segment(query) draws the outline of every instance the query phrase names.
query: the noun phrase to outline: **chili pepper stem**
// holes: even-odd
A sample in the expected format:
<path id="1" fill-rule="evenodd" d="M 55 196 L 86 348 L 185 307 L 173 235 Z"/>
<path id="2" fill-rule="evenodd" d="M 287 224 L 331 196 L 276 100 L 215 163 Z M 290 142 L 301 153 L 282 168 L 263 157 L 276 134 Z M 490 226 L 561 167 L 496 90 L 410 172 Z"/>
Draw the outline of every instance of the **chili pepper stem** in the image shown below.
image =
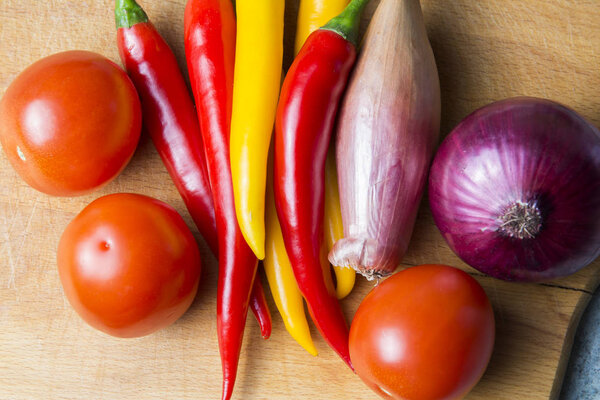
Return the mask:
<path id="1" fill-rule="evenodd" d="M 337 16 L 333 18 L 320 29 L 330 30 L 338 34 L 356 46 L 360 23 L 360 17 L 364 8 L 370 0 L 352 0 L 344 10 Z"/>
<path id="2" fill-rule="evenodd" d="M 148 16 L 140 6 L 133 0 L 115 0 L 115 15 L 116 25 L 117 29 L 122 28 L 130 28 L 138 23 L 143 23 L 148 22 Z"/>

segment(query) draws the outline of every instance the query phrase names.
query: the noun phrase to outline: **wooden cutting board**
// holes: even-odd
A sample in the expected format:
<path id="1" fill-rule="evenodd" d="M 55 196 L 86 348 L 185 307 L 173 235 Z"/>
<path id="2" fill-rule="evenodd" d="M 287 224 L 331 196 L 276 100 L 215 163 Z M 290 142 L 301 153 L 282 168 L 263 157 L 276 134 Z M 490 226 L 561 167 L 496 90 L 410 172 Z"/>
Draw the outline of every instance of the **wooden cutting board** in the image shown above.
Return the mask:
<path id="1" fill-rule="evenodd" d="M 206 262 L 199 295 L 187 314 L 171 327 L 144 338 L 126 340 L 109 337 L 90 328 L 74 312 L 63 295 L 56 269 L 55 250 L 63 228 L 87 203 L 102 195 L 115 192 L 140 192 L 173 204 L 192 228 L 193 223 L 151 144 L 145 136 L 130 164 L 121 176 L 101 191 L 80 198 L 52 198 L 31 189 L 14 173 L 3 154 L 0 160 L 0 399 L 216 399 L 220 397 L 221 373 L 216 334 L 215 311 L 217 264 L 196 232 Z M 442 92 L 442 135 L 446 134 L 470 111 L 492 101 L 516 95 L 544 96 L 570 106 L 600 126 L 600 8 L 596 0 L 423 0 L 426 23 L 439 68 Z M 514 284 L 492 279 L 474 271 L 452 254 L 435 227 L 424 200 L 405 266 L 440 262 L 466 269 L 483 285 L 492 302 L 497 322 L 497 340 L 489 368 L 468 399 L 556 399 L 578 320 L 600 279 L 600 261 L 572 276 L 544 284 Z M 301 349 L 287 333 L 270 297 L 274 323 L 272 339 L 261 340 L 256 322 L 249 317 L 235 392 L 235 399 L 372 399 L 376 398 L 313 331 L 319 355 L 316 359 Z M 111 0 L 0 0 L 0 94 L 21 70 L 42 56 L 69 49 L 90 49 L 118 61 Z M 140 1 L 178 56 L 181 67 L 185 66 L 182 40 L 184 0 L 148 0 Z M 356 289 L 342 304 L 349 320 L 372 284 L 359 279 Z M 287 1 L 286 58 L 289 64 L 298 1 Z M 367 9 L 367 18 L 375 8 L 376 0 Z"/>

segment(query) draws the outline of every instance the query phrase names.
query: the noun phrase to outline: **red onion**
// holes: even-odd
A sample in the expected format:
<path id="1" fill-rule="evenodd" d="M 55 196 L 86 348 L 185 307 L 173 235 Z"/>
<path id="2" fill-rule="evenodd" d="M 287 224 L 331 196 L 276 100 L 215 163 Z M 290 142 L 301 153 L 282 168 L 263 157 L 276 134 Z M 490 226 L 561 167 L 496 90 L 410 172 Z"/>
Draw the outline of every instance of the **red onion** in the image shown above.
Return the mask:
<path id="1" fill-rule="evenodd" d="M 329 254 L 329 260 L 334 265 L 352 267 L 369 279 L 382 277 L 390 274 L 395 270 L 406 250 L 411 236 L 418 208 L 426 183 L 427 174 L 439 132 L 440 108 L 440 92 L 436 65 L 418 0 L 381 0 L 367 31 L 358 61 L 343 102 L 338 123 L 336 150 L 344 238 L 337 241 Z"/>
<path id="2" fill-rule="evenodd" d="M 464 261 L 480 271 L 501 279 L 519 281 L 540 281 L 568 275 L 584 267 L 600 254 L 600 132 L 577 113 L 552 101 L 532 98 L 515 98 L 497 102 L 482 108 L 465 118 L 446 138 L 435 157 L 430 176 L 429 200 L 435 222 L 453 251 Z"/>

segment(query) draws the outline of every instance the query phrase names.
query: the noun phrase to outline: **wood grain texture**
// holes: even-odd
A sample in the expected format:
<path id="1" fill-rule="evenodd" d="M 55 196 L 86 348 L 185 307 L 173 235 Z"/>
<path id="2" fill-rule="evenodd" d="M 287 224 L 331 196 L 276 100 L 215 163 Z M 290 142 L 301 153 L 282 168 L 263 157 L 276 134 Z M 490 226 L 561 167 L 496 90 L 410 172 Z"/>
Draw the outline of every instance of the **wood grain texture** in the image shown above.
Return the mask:
<path id="1" fill-rule="evenodd" d="M 126 340 L 109 337 L 88 327 L 70 307 L 63 295 L 56 268 L 55 251 L 63 227 L 91 200 L 112 192 L 139 192 L 172 204 L 193 228 L 193 223 L 149 140 L 144 136 L 131 163 L 115 181 L 96 193 L 78 198 L 52 198 L 35 191 L 21 181 L 2 154 L 0 165 L 0 399 L 215 399 L 220 395 L 221 374 L 215 324 L 216 263 L 195 230 L 206 264 L 198 297 L 185 316 L 169 328 L 147 337 Z M 516 95 L 544 96 L 570 106 L 594 123 L 600 125 L 600 11 L 596 0 L 430 0 L 422 2 L 428 31 L 439 68 L 442 92 L 442 135 L 447 134 L 466 114 L 489 102 Z M 510 284 L 481 275 L 461 262 L 449 249 L 435 227 L 424 200 L 405 265 L 442 262 L 466 269 L 483 285 L 492 302 L 497 322 L 497 341 L 488 371 L 467 399 L 546 399 L 557 397 L 574 332 L 580 316 L 600 278 L 599 260 L 573 276 L 543 284 Z M 0 0 L 0 94 L 24 67 L 43 56 L 69 49 L 92 49 L 118 62 L 111 0 L 47 0 Z M 320 356 L 314 359 L 288 336 L 271 300 L 274 319 L 272 339 L 262 341 L 256 322 L 249 317 L 234 398 L 238 399 L 372 399 L 376 398 L 313 331 Z M 160 32 L 173 47 L 181 66 L 185 67 L 182 37 L 184 0 L 140 0 Z M 291 61 L 297 0 L 286 2 L 286 66 Z M 342 303 L 349 321 L 371 284 L 359 279 L 355 291 Z M 367 9 L 365 21 L 376 7 L 376 0 Z"/>

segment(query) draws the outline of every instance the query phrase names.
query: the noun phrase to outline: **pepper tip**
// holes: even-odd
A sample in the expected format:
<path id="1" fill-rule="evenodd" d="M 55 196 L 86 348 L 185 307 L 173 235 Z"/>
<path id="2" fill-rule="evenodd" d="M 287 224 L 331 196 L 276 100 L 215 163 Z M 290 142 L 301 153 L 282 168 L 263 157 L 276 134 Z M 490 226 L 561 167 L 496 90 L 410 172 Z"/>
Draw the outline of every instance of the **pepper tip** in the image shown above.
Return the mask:
<path id="1" fill-rule="evenodd" d="M 353 366 L 352 362 L 349 357 L 348 355 L 348 357 L 344 357 L 344 360 L 348 366 L 349 366 L 352 371 L 352 372 L 356 373 L 356 372 Z"/>
<path id="2" fill-rule="evenodd" d="M 241 230 L 246 242 L 258 260 L 264 260 L 265 256 L 265 251 L 264 228 L 263 226 L 262 235 L 259 230 L 254 228 L 248 228 L 249 235 L 246 234 L 246 230 L 240 225 Z M 260 237 L 263 237 L 261 242 Z"/>
<path id="3" fill-rule="evenodd" d="M 268 340 L 270 338 L 271 334 L 271 329 L 267 329 L 269 330 L 264 330 L 260 333 L 262 333 L 262 337 L 264 340 Z"/>
<path id="4" fill-rule="evenodd" d="M 245 212 L 243 211 L 249 207 L 238 207 L 236 203 L 236 214 L 240 230 L 244 239 L 248 246 L 259 260 L 263 260 L 265 257 L 265 233 L 264 216 L 259 224 L 258 219 L 252 218 L 252 212 Z M 235 196 L 235 190 L 234 192 L 234 198 Z M 264 215 L 264 210 L 262 214 Z"/>
<path id="5" fill-rule="evenodd" d="M 249 241 L 248 240 L 249 245 L 257 258 L 260 260 L 264 260 L 265 256 L 265 243 L 264 236 L 265 238 L 264 227 L 263 230 L 262 234 L 258 233 L 257 235 L 254 235 L 253 240 Z M 261 239 L 262 236 L 262 241 Z"/>
<path id="6" fill-rule="evenodd" d="M 222 396 L 222 400 L 230 400 L 232 396 L 233 390 L 233 384 L 227 380 L 223 380 Z"/>
<path id="7" fill-rule="evenodd" d="M 318 353 L 316 349 L 313 344 L 312 348 L 310 348 L 304 347 L 307 352 L 313 356 L 316 357 L 318 356 Z"/>
<path id="8" fill-rule="evenodd" d="M 296 342 L 310 354 L 315 357 L 318 356 L 318 352 L 311 337 L 309 332 L 307 331 L 308 335 L 306 336 L 299 334 L 302 332 L 290 330 L 288 330 Z"/>

